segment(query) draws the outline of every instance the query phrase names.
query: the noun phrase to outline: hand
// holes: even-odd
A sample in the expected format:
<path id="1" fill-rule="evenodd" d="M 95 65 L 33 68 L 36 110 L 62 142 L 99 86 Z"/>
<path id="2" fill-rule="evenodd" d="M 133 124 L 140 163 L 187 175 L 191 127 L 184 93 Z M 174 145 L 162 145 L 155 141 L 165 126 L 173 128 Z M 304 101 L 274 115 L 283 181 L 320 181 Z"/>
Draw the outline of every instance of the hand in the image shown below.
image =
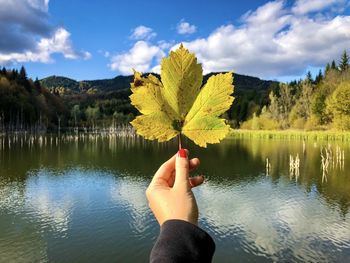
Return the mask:
<path id="1" fill-rule="evenodd" d="M 204 176 L 189 177 L 189 171 L 195 169 L 200 163 L 198 158 L 194 158 L 189 161 L 187 157 L 188 155 L 188 150 L 180 149 L 178 153 L 171 158 L 162 165 L 155 174 L 149 186 L 146 191 L 146 194 L 151 210 L 161 226 L 166 221 L 170 219 L 177 219 L 186 221 L 191 223 L 197 225 L 198 221 L 198 208 L 195 198 L 191 189 L 203 183 L 204 180 Z"/>

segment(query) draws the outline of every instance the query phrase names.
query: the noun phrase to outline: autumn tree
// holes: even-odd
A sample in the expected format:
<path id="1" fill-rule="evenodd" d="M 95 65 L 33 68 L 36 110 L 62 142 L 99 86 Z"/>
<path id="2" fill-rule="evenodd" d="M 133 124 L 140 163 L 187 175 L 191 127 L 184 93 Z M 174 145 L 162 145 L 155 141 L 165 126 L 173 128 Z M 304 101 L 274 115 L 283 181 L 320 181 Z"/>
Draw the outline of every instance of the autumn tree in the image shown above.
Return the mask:
<path id="1" fill-rule="evenodd" d="M 326 101 L 327 105 L 327 110 L 330 115 L 334 125 L 337 129 L 346 130 L 350 130 L 350 82 L 342 82 Z"/>

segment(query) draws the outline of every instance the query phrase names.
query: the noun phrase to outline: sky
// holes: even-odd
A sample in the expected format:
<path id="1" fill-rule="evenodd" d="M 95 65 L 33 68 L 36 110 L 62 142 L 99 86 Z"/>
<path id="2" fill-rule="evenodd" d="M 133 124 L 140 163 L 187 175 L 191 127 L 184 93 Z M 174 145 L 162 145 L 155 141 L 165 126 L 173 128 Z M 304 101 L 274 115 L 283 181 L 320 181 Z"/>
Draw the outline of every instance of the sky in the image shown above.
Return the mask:
<path id="1" fill-rule="evenodd" d="M 309 69 L 314 75 L 329 62 L 334 59 L 338 62 L 342 52 L 347 49 L 350 53 L 350 0 L 285 0 L 267 1 L 259 0 L 245 1 L 215 0 L 178 0 L 174 2 L 155 0 L 142 1 L 80 0 L 0 0 L 0 65 L 9 68 L 18 68 L 24 65 L 29 77 L 40 79 L 52 75 L 64 76 L 78 80 L 102 79 L 131 74 L 133 68 L 142 72 L 160 72 L 160 60 L 181 43 L 198 57 L 198 61 L 203 65 L 204 72 L 232 71 L 241 74 L 255 76 L 265 79 L 288 81 L 303 77 Z"/>

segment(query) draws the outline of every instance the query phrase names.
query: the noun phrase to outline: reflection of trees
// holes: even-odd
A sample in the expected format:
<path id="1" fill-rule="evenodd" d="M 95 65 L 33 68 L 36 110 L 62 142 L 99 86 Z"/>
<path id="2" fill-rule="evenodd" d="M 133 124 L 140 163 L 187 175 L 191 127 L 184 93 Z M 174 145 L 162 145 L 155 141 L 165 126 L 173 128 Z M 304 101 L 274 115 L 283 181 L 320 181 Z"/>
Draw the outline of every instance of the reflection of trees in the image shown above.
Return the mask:
<path id="1" fill-rule="evenodd" d="M 344 172 L 337 168 L 330 168 L 326 183 L 322 183 L 320 149 L 321 145 L 309 142 L 305 142 L 305 151 L 301 141 L 272 140 L 226 140 L 218 145 L 211 145 L 207 149 L 199 148 L 185 140 L 183 144 L 189 148 L 191 157 L 198 156 L 201 160 L 201 165 L 197 173 L 203 173 L 210 180 L 196 190 L 202 218 L 220 241 L 223 236 L 237 240 L 237 233 L 242 235 L 239 245 L 250 249 L 256 249 L 263 255 L 273 255 L 277 257 L 287 249 L 291 249 L 295 257 L 327 257 L 327 251 L 313 249 L 314 242 L 330 242 L 333 248 L 348 242 L 350 228 L 349 223 L 350 189 L 349 176 L 345 174 L 350 168 L 350 164 L 345 160 Z M 33 225 L 41 223 L 58 235 L 65 234 L 74 220 L 77 211 L 96 198 L 98 202 L 93 204 L 113 204 L 106 210 L 98 210 L 94 216 L 103 214 L 106 224 L 117 214 L 118 222 L 126 222 L 123 227 L 115 230 L 108 229 L 105 234 L 112 240 L 119 235 L 118 231 L 128 231 L 138 238 L 139 246 L 146 239 L 155 238 L 158 229 L 154 223 L 146 225 L 150 220 L 150 214 L 144 194 L 148 182 L 159 165 L 177 151 L 177 141 L 160 144 L 138 139 L 100 136 L 82 137 L 62 137 L 57 145 L 49 143 L 51 139 L 33 145 L 12 143 L 10 150 L 6 147 L 0 151 L 0 210 L 7 216 L 1 216 L 1 222 L 12 231 L 9 217 L 14 213 L 30 213 L 36 221 L 23 222 L 18 217 L 14 224 L 26 227 L 35 234 L 41 232 Z M 300 175 L 297 182 L 289 182 L 289 155 L 300 156 Z M 34 243 L 28 246 L 29 251 L 41 246 L 46 254 L 46 244 L 39 235 L 33 236 Z M 266 157 L 271 163 L 270 177 L 265 177 Z M 91 227 L 97 222 L 91 214 L 85 222 Z M 132 246 L 133 240 L 123 240 L 124 244 Z M 91 232 L 81 230 L 80 224 L 73 226 L 85 233 Z M 345 157 L 349 154 L 349 148 L 345 148 Z M 9 246 L 0 245 L 5 248 L 14 253 Z M 220 251 L 224 255 L 233 250 L 228 248 L 228 252 Z M 298 241 L 303 246 L 296 247 Z M 86 234 L 85 238 L 90 240 L 90 236 Z M 95 211 L 87 207 L 88 212 Z M 23 241 L 18 236 L 18 243 Z"/>
<path id="2" fill-rule="evenodd" d="M 242 140 L 240 144 L 246 148 L 245 152 L 250 153 L 250 158 L 260 163 L 260 171 L 256 170 L 256 174 L 262 171 L 267 157 L 271 164 L 271 169 L 270 173 L 272 179 L 275 183 L 279 181 L 281 177 L 289 177 L 289 155 L 300 155 L 300 167 L 298 180 L 297 184 L 303 186 L 309 194 L 315 187 L 324 199 L 331 205 L 338 204 L 343 214 L 346 214 L 350 206 L 350 184 L 349 179 L 345 172 L 350 169 L 350 165 L 345 159 L 344 167 L 337 166 L 336 161 L 330 165 L 327 177 L 327 183 L 322 182 L 321 159 L 320 150 L 328 142 L 305 142 L 304 147 L 302 141 L 294 140 Z M 335 151 L 337 144 L 329 146 Z M 251 160 L 247 159 L 245 163 L 249 164 Z M 343 148 L 347 146 L 344 143 Z M 345 151 L 349 150 L 347 147 Z"/>
<path id="3" fill-rule="evenodd" d="M 256 180 L 266 173 L 266 157 L 272 165 L 269 174 L 273 184 L 277 184 L 281 177 L 289 177 L 289 161 L 290 155 L 294 156 L 299 155 L 300 159 L 300 173 L 297 184 L 304 187 L 309 194 L 316 187 L 317 191 L 331 204 L 338 204 L 345 214 L 350 206 L 350 185 L 344 172 L 350 169 L 349 163 L 345 161 L 344 171 L 335 168 L 331 168 L 327 178 L 327 183 L 322 183 L 320 148 L 322 143 L 304 142 L 296 140 L 267 140 L 233 139 L 224 141 L 220 144 L 211 145 L 206 149 L 197 147 L 187 140 L 184 140 L 184 146 L 190 150 L 190 157 L 200 157 L 201 165 L 196 173 L 204 174 L 210 181 L 219 182 L 225 181 L 229 184 L 238 182 Z M 155 171 L 160 165 L 177 151 L 177 145 L 176 140 L 160 144 L 144 140 L 140 138 L 123 138 L 107 135 L 70 135 L 61 137 L 56 147 L 56 139 L 49 136 L 45 139 L 36 139 L 32 145 L 20 142 L 11 144 L 11 151 L 7 148 L 1 150 L 0 159 L 0 175 L 15 181 L 26 179 L 28 171 L 38 169 L 42 167 L 52 167 L 62 169 L 68 167 L 83 167 L 87 169 L 102 168 L 113 171 L 119 171 L 126 175 L 151 179 Z M 350 151 L 346 147 L 344 151 Z"/>

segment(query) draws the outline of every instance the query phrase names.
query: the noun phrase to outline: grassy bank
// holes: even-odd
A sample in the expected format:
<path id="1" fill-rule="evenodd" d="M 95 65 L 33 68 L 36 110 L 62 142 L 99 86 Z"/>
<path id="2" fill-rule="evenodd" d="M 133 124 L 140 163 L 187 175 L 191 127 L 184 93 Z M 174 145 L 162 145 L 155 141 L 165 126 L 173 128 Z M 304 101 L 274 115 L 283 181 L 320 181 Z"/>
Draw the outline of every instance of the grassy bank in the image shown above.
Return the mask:
<path id="1" fill-rule="evenodd" d="M 289 130 L 249 130 L 235 129 L 229 134 L 228 138 L 247 138 L 270 139 L 276 139 L 299 140 L 316 140 L 337 141 L 345 141 L 350 142 L 350 132 L 330 131 L 311 131 Z"/>

